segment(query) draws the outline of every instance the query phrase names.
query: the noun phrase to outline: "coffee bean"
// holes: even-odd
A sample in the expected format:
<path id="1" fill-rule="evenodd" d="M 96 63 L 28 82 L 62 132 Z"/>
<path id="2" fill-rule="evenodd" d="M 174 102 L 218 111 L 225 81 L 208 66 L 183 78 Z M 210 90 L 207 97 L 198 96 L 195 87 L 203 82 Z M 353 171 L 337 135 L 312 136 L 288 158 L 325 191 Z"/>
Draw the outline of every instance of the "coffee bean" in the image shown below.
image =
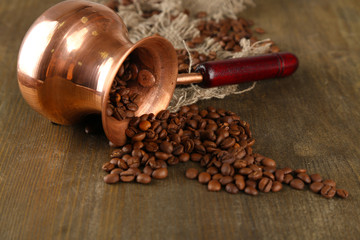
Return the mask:
<path id="1" fill-rule="evenodd" d="M 194 179 L 197 178 L 198 174 L 198 170 L 194 168 L 190 168 L 186 170 L 185 176 L 190 179 Z"/>
<path id="2" fill-rule="evenodd" d="M 253 187 L 248 186 L 248 187 L 245 188 L 244 191 L 246 194 L 254 196 L 258 195 L 258 191 Z"/>
<path id="3" fill-rule="evenodd" d="M 254 180 L 248 180 L 250 179 L 246 180 L 245 184 L 248 188 L 248 186 L 254 188 L 258 187 L 257 186 L 257 182 Z"/>
<path id="4" fill-rule="evenodd" d="M 297 169 L 293 171 L 297 174 L 302 173 L 306 173 L 306 169 Z"/>
<path id="5" fill-rule="evenodd" d="M 283 187 L 281 183 L 278 181 L 274 181 L 272 185 L 271 191 L 273 192 L 277 192 L 281 191 Z"/>
<path id="6" fill-rule="evenodd" d="M 272 180 L 266 177 L 265 177 L 261 179 L 258 184 L 258 189 L 263 192 L 270 192 L 270 191 L 272 188 L 273 183 Z"/>
<path id="7" fill-rule="evenodd" d="M 144 132 L 140 132 L 136 134 L 132 137 L 132 141 L 134 142 L 139 141 L 143 141 L 145 139 L 146 135 L 146 133 Z"/>
<path id="8" fill-rule="evenodd" d="M 146 121 L 141 121 L 139 124 L 139 129 L 143 131 L 147 131 L 151 126 L 151 123 L 149 121 L 145 120 Z"/>
<path id="9" fill-rule="evenodd" d="M 314 182 L 322 182 L 322 177 L 318 174 L 311 174 L 310 177 L 313 183 Z"/>
<path id="10" fill-rule="evenodd" d="M 329 198 L 333 198 L 334 197 L 336 193 L 336 189 L 333 186 L 324 184 L 324 185 L 321 190 L 320 192 L 322 196 L 329 199 Z"/>
<path id="11" fill-rule="evenodd" d="M 241 175 L 236 175 L 238 176 L 242 176 L 235 179 L 235 184 L 239 190 L 244 190 L 245 186 L 245 181 L 243 176 Z"/>
<path id="12" fill-rule="evenodd" d="M 164 152 L 170 154 L 171 154 L 173 150 L 173 146 L 170 142 L 166 141 L 163 141 L 160 145 L 160 149 Z"/>
<path id="13" fill-rule="evenodd" d="M 292 173 L 292 169 L 288 167 L 284 167 L 286 168 L 282 168 L 282 169 L 284 173 L 284 174 L 288 174 Z"/>
<path id="14" fill-rule="evenodd" d="M 155 152 L 155 157 L 158 159 L 163 160 L 167 160 L 170 156 L 171 155 L 163 152 Z"/>
<path id="15" fill-rule="evenodd" d="M 251 180 L 255 180 L 253 181 L 259 180 L 262 176 L 262 172 L 261 170 L 257 170 L 255 171 L 254 171 L 248 175 L 248 178 Z"/>
<path id="16" fill-rule="evenodd" d="M 109 172 L 115 168 L 115 165 L 109 162 L 104 164 L 103 163 L 102 169 L 108 172 Z"/>
<path id="17" fill-rule="evenodd" d="M 222 185 L 227 185 L 227 184 L 232 182 L 234 181 L 233 177 L 229 176 L 224 176 L 220 178 L 219 181 L 221 184 Z"/>
<path id="18" fill-rule="evenodd" d="M 152 173 L 152 177 L 156 179 L 163 179 L 167 177 L 168 176 L 168 172 L 167 168 L 161 168 L 154 170 Z"/>
<path id="19" fill-rule="evenodd" d="M 190 159 L 195 162 L 199 162 L 201 160 L 202 156 L 201 154 L 197 153 L 193 153 L 190 155 Z"/>
<path id="20" fill-rule="evenodd" d="M 261 161 L 262 165 L 269 167 L 276 167 L 276 162 L 273 160 L 269 158 L 265 158 Z"/>
<path id="21" fill-rule="evenodd" d="M 244 175 L 248 175 L 253 172 L 253 170 L 249 168 L 241 168 L 239 171 L 240 174 Z"/>
<path id="22" fill-rule="evenodd" d="M 228 163 L 224 163 L 223 165 L 222 163 L 221 170 L 222 175 L 226 176 L 231 174 L 231 165 Z"/>
<path id="23" fill-rule="evenodd" d="M 285 184 L 289 184 L 293 179 L 293 176 L 290 174 L 286 174 L 284 177 L 283 183 L 284 182 Z"/>
<path id="24" fill-rule="evenodd" d="M 159 148 L 158 144 L 157 144 L 154 142 L 147 142 L 146 144 L 145 142 L 145 147 L 146 151 L 150 152 L 154 153 L 152 152 L 157 152 Z"/>
<path id="25" fill-rule="evenodd" d="M 134 181 L 135 177 L 135 175 L 127 175 L 123 176 L 120 176 L 121 181 L 124 182 L 130 182 Z"/>
<path id="26" fill-rule="evenodd" d="M 276 180 L 280 182 L 280 183 L 284 181 L 285 174 L 283 170 L 279 169 L 275 171 L 275 176 Z"/>
<path id="27" fill-rule="evenodd" d="M 220 191 L 221 189 L 221 184 L 216 180 L 210 180 L 208 184 L 208 190 L 211 191 Z"/>
<path id="28" fill-rule="evenodd" d="M 328 185 L 335 188 L 336 186 L 336 185 L 335 181 L 328 179 L 326 181 L 325 179 L 322 183 L 325 185 Z"/>
<path id="29" fill-rule="evenodd" d="M 139 174 L 136 178 L 136 180 L 138 183 L 147 184 L 151 182 L 151 178 L 148 174 L 143 173 Z"/>
<path id="30" fill-rule="evenodd" d="M 211 179 L 218 180 L 218 182 L 221 178 L 225 177 L 220 173 L 218 173 L 213 175 L 212 174 Z"/>
<path id="31" fill-rule="evenodd" d="M 198 176 L 198 181 L 203 184 L 204 184 L 208 183 L 211 179 L 211 175 L 209 173 L 205 172 L 201 172 Z"/>
<path id="32" fill-rule="evenodd" d="M 302 190 L 304 187 L 304 182 L 302 180 L 298 179 L 294 179 L 290 182 L 290 186 L 295 189 L 300 190 Z"/>
<path id="33" fill-rule="evenodd" d="M 119 174 L 124 171 L 123 169 L 119 168 L 115 168 L 109 173 L 112 174 Z"/>
<path id="34" fill-rule="evenodd" d="M 211 175 L 214 175 L 218 173 L 218 168 L 214 167 L 210 167 L 205 171 Z"/>
<path id="35" fill-rule="evenodd" d="M 311 182 L 311 178 L 305 173 L 299 173 L 298 175 L 297 173 L 297 178 L 301 179 L 303 182 L 310 184 Z"/>
<path id="36" fill-rule="evenodd" d="M 151 176 L 153 171 L 153 169 L 149 166 L 145 166 L 143 170 L 143 173 L 148 175 Z"/>
<path id="37" fill-rule="evenodd" d="M 225 189 L 228 193 L 235 194 L 239 192 L 239 190 L 236 185 L 232 183 L 228 183 L 225 188 Z"/>
<path id="38" fill-rule="evenodd" d="M 109 184 L 113 184 L 118 182 L 120 181 L 120 177 L 119 174 L 113 173 L 111 174 L 109 174 L 104 177 L 104 182 Z"/>
<path id="39" fill-rule="evenodd" d="M 180 155 L 179 158 L 180 162 L 188 162 L 190 159 L 190 154 L 186 153 L 184 153 Z"/>
<path id="40" fill-rule="evenodd" d="M 349 194 L 346 190 L 342 189 L 337 189 L 336 192 L 337 196 L 341 197 L 342 198 L 347 198 Z"/>
<path id="41" fill-rule="evenodd" d="M 324 185 L 323 183 L 319 182 L 315 182 L 309 185 L 311 186 L 309 187 L 312 192 L 317 193 L 321 190 Z"/>

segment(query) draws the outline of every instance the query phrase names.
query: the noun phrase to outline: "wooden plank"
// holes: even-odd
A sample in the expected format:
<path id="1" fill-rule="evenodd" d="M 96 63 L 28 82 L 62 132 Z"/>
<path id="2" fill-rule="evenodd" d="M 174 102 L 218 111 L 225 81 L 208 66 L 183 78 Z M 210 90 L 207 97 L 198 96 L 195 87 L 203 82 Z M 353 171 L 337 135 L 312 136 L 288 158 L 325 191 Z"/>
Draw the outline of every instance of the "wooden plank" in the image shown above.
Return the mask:
<path id="1" fill-rule="evenodd" d="M 308 191 L 296 191 L 286 187 L 279 193 L 261 194 L 257 198 L 242 194 L 210 193 L 201 185 L 184 178 L 185 169 L 193 164 L 182 164 L 170 168 L 168 180 L 154 181 L 149 187 L 136 184 L 121 184 L 110 186 L 103 183 L 101 165 L 108 160 L 109 148 L 104 135 L 89 136 L 84 133 L 82 125 L 67 127 L 53 125 L 29 108 L 22 98 L 17 86 L 15 65 L 21 40 L 28 28 L 38 15 L 59 0 L 0 1 L 0 80 L 0 239 L 235 239 L 357 239 L 360 233 L 359 226 L 360 140 L 360 78 L 360 23 L 358 15 L 360 8 L 357 0 L 332 1 L 318 0 L 309 1 L 257 0 L 257 7 L 248 9 L 244 15 L 254 20 L 256 24 L 268 32 L 262 36 L 272 38 L 282 50 L 296 53 L 300 61 L 300 68 L 294 76 L 284 79 L 259 82 L 254 90 L 243 95 L 230 96 L 223 100 L 201 101 L 200 106 L 212 106 L 231 110 L 239 114 L 251 124 L 256 139 L 255 150 L 275 159 L 280 166 L 305 167 L 312 173 L 318 172 L 325 177 L 334 179 L 341 188 L 349 189 L 351 196 L 346 200 L 336 199 L 326 200 Z"/>

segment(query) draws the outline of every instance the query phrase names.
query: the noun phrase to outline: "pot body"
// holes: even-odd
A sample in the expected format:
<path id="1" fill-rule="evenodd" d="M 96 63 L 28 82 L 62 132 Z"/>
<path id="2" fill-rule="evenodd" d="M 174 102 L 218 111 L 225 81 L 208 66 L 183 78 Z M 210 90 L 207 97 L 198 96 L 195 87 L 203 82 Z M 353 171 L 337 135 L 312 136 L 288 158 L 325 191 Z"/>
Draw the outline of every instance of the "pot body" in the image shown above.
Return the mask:
<path id="1" fill-rule="evenodd" d="M 109 140 L 118 145 L 122 145 L 126 139 L 124 131 L 127 125 L 127 121 L 119 121 L 106 116 L 105 112 L 111 86 L 115 76 L 124 60 L 131 54 L 133 59 L 142 67 L 153 71 L 156 81 L 154 85 L 148 88 L 143 87 L 135 81 L 130 83 L 130 88 L 141 94 L 139 109 L 135 115 L 152 112 L 157 112 L 167 107 L 171 99 L 176 84 L 177 70 L 177 57 L 173 46 L 163 38 L 156 36 L 146 38 L 134 44 L 129 41 L 127 29 L 120 17 L 110 9 L 100 4 L 85 1 L 69 0 L 60 3 L 52 7 L 42 14 L 32 25 L 24 38 L 19 52 L 17 69 L 19 87 L 23 96 L 32 108 L 53 122 L 64 125 L 76 123 L 88 114 L 101 113 L 104 130 Z"/>

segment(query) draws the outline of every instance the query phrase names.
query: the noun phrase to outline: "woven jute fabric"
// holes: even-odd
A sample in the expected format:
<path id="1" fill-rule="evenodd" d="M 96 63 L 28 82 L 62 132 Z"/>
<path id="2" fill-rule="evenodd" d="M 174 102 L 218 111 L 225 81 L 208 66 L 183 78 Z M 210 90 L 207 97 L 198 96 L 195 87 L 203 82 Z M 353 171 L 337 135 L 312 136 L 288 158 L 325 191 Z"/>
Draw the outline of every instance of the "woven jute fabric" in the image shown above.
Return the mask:
<path id="1" fill-rule="evenodd" d="M 198 45 L 193 49 L 188 49 L 185 44 L 184 39 L 190 39 L 199 35 L 200 31 L 196 28 L 200 20 L 196 17 L 196 13 L 203 11 L 208 13 L 205 20 L 211 20 L 218 21 L 225 18 L 231 18 L 236 19 L 242 11 L 245 11 L 247 7 L 255 7 L 254 1 L 250 0 L 168 0 L 134 0 L 133 4 L 125 5 L 119 5 L 118 13 L 128 28 L 130 40 L 134 43 L 145 37 L 158 34 L 167 39 L 172 43 L 175 48 L 180 49 L 195 50 L 201 53 L 207 54 L 211 51 L 216 51 L 218 59 L 223 59 L 243 57 L 262 54 L 268 52 L 271 44 L 268 38 L 250 45 L 250 40 L 243 38 L 239 42 L 242 48 L 242 52 L 232 52 L 223 50 L 218 42 L 209 37 L 205 39 L 203 43 Z M 200 87 L 194 84 L 184 87 L 176 87 L 174 94 L 168 109 L 171 111 L 176 111 L 182 106 L 195 103 L 200 100 L 214 98 L 223 98 L 228 95 L 233 94 L 241 94 L 251 90 L 255 87 L 255 83 L 247 85 L 238 85 L 224 86 L 206 89 Z M 160 13 L 154 15 L 149 18 L 144 18 L 142 13 L 155 10 Z M 98 2 L 105 2 L 99 0 Z"/>

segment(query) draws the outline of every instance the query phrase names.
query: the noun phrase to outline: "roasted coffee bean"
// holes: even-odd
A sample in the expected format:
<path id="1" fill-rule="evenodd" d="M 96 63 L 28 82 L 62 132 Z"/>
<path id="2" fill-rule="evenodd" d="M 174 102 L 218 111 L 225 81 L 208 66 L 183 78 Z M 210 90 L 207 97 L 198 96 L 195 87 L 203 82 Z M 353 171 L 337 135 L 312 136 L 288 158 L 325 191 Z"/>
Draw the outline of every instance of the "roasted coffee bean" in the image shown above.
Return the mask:
<path id="1" fill-rule="evenodd" d="M 262 176 L 262 172 L 261 170 L 257 170 L 255 171 L 254 171 L 248 175 L 248 178 L 251 180 L 255 180 L 253 181 L 259 180 Z"/>
<path id="2" fill-rule="evenodd" d="M 172 154 L 175 155 L 182 155 L 180 154 L 184 153 L 184 149 L 183 145 L 179 144 L 177 144 L 173 146 L 173 150 Z"/>
<path id="3" fill-rule="evenodd" d="M 133 149 L 140 149 L 144 147 L 144 143 L 142 142 L 135 142 L 133 145 Z"/>
<path id="4" fill-rule="evenodd" d="M 121 158 L 123 156 L 124 152 L 120 149 L 117 149 L 113 150 L 110 156 L 110 158 Z"/>
<path id="5" fill-rule="evenodd" d="M 271 191 L 273 192 L 277 192 L 281 191 L 283 186 L 282 185 L 279 181 L 274 181 L 272 185 Z"/>
<path id="6" fill-rule="evenodd" d="M 224 163 L 223 165 L 222 163 L 221 170 L 222 175 L 227 176 L 231 174 L 231 165 L 228 163 Z"/>
<path id="7" fill-rule="evenodd" d="M 312 182 L 322 182 L 322 177 L 318 174 L 311 174 L 310 177 Z"/>
<path id="8" fill-rule="evenodd" d="M 106 175 L 104 178 L 104 182 L 109 184 L 113 184 L 118 182 L 120 181 L 120 177 L 119 174 L 115 173 L 113 173 Z"/>
<path id="9" fill-rule="evenodd" d="M 221 148 L 226 149 L 227 149 L 234 146 L 235 142 L 236 142 L 234 138 L 230 138 L 230 137 L 225 139 L 221 142 L 220 146 Z"/>
<path id="10" fill-rule="evenodd" d="M 197 178 L 199 171 L 197 169 L 193 168 L 190 168 L 186 170 L 185 176 L 190 179 L 194 179 Z"/>
<path id="11" fill-rule="evenodd" d="M 306 169 L 297 169 L 293 171 L 297 174 L 302 173 L 306 173 Z"/>
<path id="12" fill-rule="evenodd" d="M 284 181 L 284 179 L 285 175 L 283 170 L 279 169 L 275 171 L 275 176 L 276 180 L 280 182 L 280 183 Z"/>
<path id="13" fill-rule="evenodd" d="M 124 170 L 128 169 L 128 166 L 125 160 L 123 159 L 119 159 L 117 163 L 118 167 Z"/>
<path id="14" fill-rule="evenodd" d="M 162 160 L 166 160 L 172 155 L 163 152 L 155 152 L 155 157 L 158 159 Z"/>
<path id="15" fill-rule="evenodd" d="M 234 181 L 233 177 L 229 176 L 224 176 L 220 178 L 219 181 L 221 184 L 222 185 L 227 185 L 227 184 L 232 182 Z"/>
<path id="16" fill-rule="evenodd" d="M 328 180 L 324 180 L 322 183 L 325 185 L 328 185 L 335 188 L 336 186 L 336 185 L 335 181 L 334 181 L 330 179 L 326 179 Z"/>
<path id="17" fill-rule="evenodd" d="M 239 171 L 240 174 L 244 175 L 248 175 L 254 171 L 250 168 L 241 168 Z"/>
<path id="18" fill-rule="evenodd" d="M 246 180 L 245 185 L 248 186 L 255 188 L 257 187 L 257 182 L 254 180 L 248 180 L 250 179 Z"/>
<path id="19" fill-rule="evenodd" d="M 153 152 L 157 152 L 159 148 L 158 144 L 157 144 L 154 142 L 147 142 L 146 141 L 145 146 L 146 151 L 153 153 Z"/>
<path id="20" fill-rule="evenodd" d="M 198 176 L 198 181 L 203 184 L 204 184 L 208 183 L 211 179 L 211 175 L 207 172 L 201 172 Z"/>
<path id="21" fill-rule="evenodd" d="M 245 188 L 244 191 L 246 194 L 254 196 L 258 195 L 258 191 L 253 187 L 248 186 L 248 187 Z"/>
<path id="22" fill-rule="evenodd" d="M 349 194 L 348 191 L 347 191 L 343 189 L 337 189 L 336 192 L 337 196 L 341 197 L 342 198 L 347 198 Z"/>
<path id="23" fill-rule="evenodd" d="M 275 181 L 275 177 L 272 173 L 268 172 L 264 171 L 266 172 L 263 172 L 263 176 L 268 178 L 272 180 L 273 181 Z"/>
<path id="24" fill-rule="evenodd" d="M 124 170 L 120 168 L 116 168 L 114 169 L 109 173 L 112 174 L 119 174 L 124 171 Z"/>
<path id="25" fill-rule="evenodd" d="M 292 173 L 292 169 L 288 167 L 284 167 L 286 168 L 282 168 L 282 169 L 284 173 L 284 174 L 288 174 Z"/>
<path id="26" fill-rule="evenodd" d="M 136 181 L 139 183 L 145 184 L 149 184 L 151 182 L 151 178 L 148 174 L 142 173 L 140 174 L 136 177 Z"/>
<path id="27" fill-rule="evenodd" d="M 195 162 L 199 162 L 202 158 L 202 155 L 198 153 L 193 153 L 190 155 L 190 159 Z"/>
<path id="28" fill-rule="evenodd" d="M 317 193 L 321 190 L 324 185 L 323 183 L 319 182 L 315 182 L 311 184 L 310 185 L 309 187 L 312 192 Z"/>
<path id="29" fill-rule="evenodd" d="M 220 191 L 221 189 L 221 183 L 220 185 L 219 181 L 215 180 L 210 180 L 208 183 L 208 190 L 211 191 Z"/>
<path id="30" fill-rule="evenodd" d="M 145 166 L 143 169 L 143 173 L 148 175 L 151 176 L 153 171 L 153 169 L 149 166 Z"/>
<path id="31" fill-rule="evenodd" d="M 182 153 L 184 154 L 179 155 L 179 161 L 182 162 L 188 162 L 190 159 L 190 154 L 186 153 Z"/>
<path id="32" fill-rule="evenodd" d="M 145 120 L 146 121 L 141 121 L 139 124 L 139 129 L 143 131 L 147 131 L 151 126 L 151 123 L 149 121 Z"/>
<path id="33" fill-rule="evenodd" d="M 211 179 L 218 180 L 218 181 L 224 176 L 220 173 L 218 173 L 213 175 L 212 174 Z"/>
<path id="34" fill-rule="evenodd" d="M 115 167 L 115 165 L 109 162 L 108 162 L 104 164 L 103 163 L 102 169 L 108 172 L 112 171 Z"/>
<path id="35" fill-rule="evenodd" d="M 170 142 L 166 141 L 163 141 L 160 145 L 160 149 L 164 152 L 168 154 L 171 154 L 173 150 L 173 146 Z"/>
<path id="36" fill-rule="evenodd" d="M 124 182 L 130 182 L 134 181 L 135 177 L 135 175 L 123 175 L 125 176 L 120 176 L 121 181 Z"/>
<path id="37" fill-rule="evenodd" d="M 284 177 L 283 183 L 284 182 L 285 184 L 289 184 L 293 179 L 293 176 L 290 174 L 286 174 Z"/>
<path id="38" fill-rule="evenodd" d="M 295 189 L 300 190 L 302 190 L 304 187 L 304 182 L 302 180 L 298 179 L 294 179 L 290 182 L 290 186 Z"/>
<path id="39" fill-rule="evenodd" d="M 225 189 L 228 193 L 235 194 L 239 192 L 239 190 L 236 185 L 232 183 L 228 183 L 225 188 Z"/>
<path id="40" fill-rule="evenodd" d="M 322 196 L 329 199 L 329 198 L 333 198 L 335 196 L 336 192 L 335 186 L 334 188 L 333 186 L 324 184 L 324 185 L 321 190 L 320 192 Z"/>
<path id="41" fill-rule="evenodd" d="M 262 165 L 269 167 L 276 167 L 276 162 L 273 160 L 269 158 L 265 158 L 261 161 Z"/>
<path id="42" fill-rule="evenodd" d="M 273 182 L 272 180 L 266 177 L 265 177 L 261 179 L 258 184 L 258 189 L 263 192 L 270 192 L 272 188 Z"/>
<path id="43" fill-rule="evenodd" d="M 145 139 L 146 135 L 146 133 L 144 132 L 140 132 L 136 134 L 132 137 L 132 141 L 134 142 L 139 141 L 143 141 Z"/>
<path id="44" fill-rule="evenodd" d="M 311 180 L 310 176 L 305 173 L 299 173 L 298 175 L 297 173 L 297 178 L 301 179 L 302 181 L 308 184 L 312 183 L 311 182 Z"/>
<path id="45" fill-rule="evenodd" d="M 242 176 L 240 177 L 235 178 L 235 184 L 238 188 L 240 190 L 244 190 L 245 186 L 245 181 L 243 176 L 241 175 L 236 175 L 238 176 Z"/>
<path id="46" fill-rule="evenodd" d="M 167 177 L 168 176 L 168 172 L 167 168 L 161 168 L 154 170 L 152 173 L 152 177 L 156 179 L 163 179 Z"/>

